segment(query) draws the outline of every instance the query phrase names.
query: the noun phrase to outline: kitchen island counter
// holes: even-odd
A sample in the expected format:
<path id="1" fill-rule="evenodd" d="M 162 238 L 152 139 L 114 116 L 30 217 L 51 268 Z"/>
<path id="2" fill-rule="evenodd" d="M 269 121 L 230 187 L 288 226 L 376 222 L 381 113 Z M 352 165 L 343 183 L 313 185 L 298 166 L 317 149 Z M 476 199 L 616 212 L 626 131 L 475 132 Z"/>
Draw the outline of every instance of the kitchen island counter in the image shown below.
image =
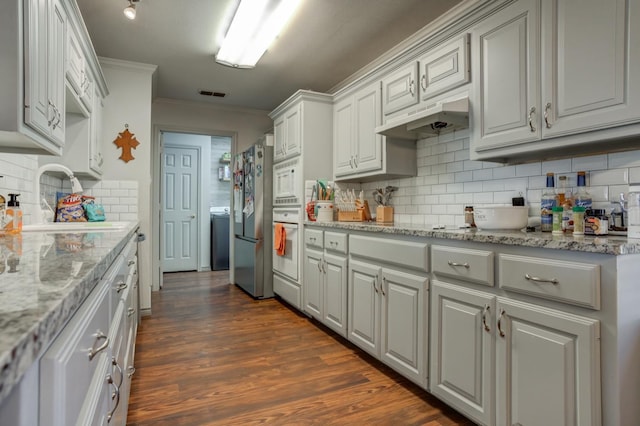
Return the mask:
<path id="1" fill-rule="evenodd" d="M 520 246 L 614 255 L 640 254 L 640 239 L 628 239 L 624 236 L 587 236 L 555 235 L 551 233 L 535 232 L 526 232 L 519 230 L 479 230 L 475 228 L 459 228 L 449 227 L 442 229 L 433 229 L 433 225 L 389 224 L 379 224 L 375 222 L 321 222 L 305 221 L 305 225 L 354 231 L 444 239 Z"/>
<path id="2" fill-rule="evenodd" d="M 27 232 L 14 236 L 6 236 L 0 239 L 0 404 L 25 373 L 57 336 L 120 253 L 138 227 L 138 222 L 130 222 L 126 228 L 101 232 L 67 233 Z"/>

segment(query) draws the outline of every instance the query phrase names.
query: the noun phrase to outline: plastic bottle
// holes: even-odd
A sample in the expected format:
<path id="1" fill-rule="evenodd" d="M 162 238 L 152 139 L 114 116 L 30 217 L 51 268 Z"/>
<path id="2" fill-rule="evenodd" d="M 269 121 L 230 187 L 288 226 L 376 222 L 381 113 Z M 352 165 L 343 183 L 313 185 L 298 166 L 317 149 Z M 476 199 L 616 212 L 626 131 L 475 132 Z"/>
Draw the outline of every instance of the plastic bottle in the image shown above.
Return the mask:
<path id="1" fill-rule="evenodd" d="M 556 206 L 563 207 L 562 218 L 562 230 L 565 232 L 573 232 L 573 214 L 572 216 L 573 198 L 567 184 L 567 176 L 558 176 L 558 187 L 556 191 Z"/>
<path id="2" fill-rule="evenodd" d="M 5 233 L 4 226 L 5 228 L 6 219 L 6 215 L 5 217 L 6 211 L 6 206 L 5 199 L 1 194 L 0 197 L 0 236 L 3 236 Z"/>
<path id="3" fill-rule="evenodd" d="M 588 190 L 586 184 L 586 173 L 583 171 L 578 171 L 577 174 L 577 186 L 576 193 L 574 197 L 574 205 L 577 206 L 583 207 L 587 210 L 592 209 L 592 199 L 591 195 Z"/>
<path id="4" fill-rule="evenodd" d="M 13 194 L 9 194 L 10 199 L 7 204 L 6 213 L 6 221 L 4 229 L 7 234 L 17 234 L 21 232 L 23 223 L 22 215 L 22 211 L 20 207 L 20 204 L 17 198 L 20 194 Z"/>
<path id="5" fill-rule="evenodd" d="M 640 238 L 640 183 L 634 183 L 630 184 L 628 196 L 628 227 L 627 238 Z"/>
<path id="6" fill-rule="evenodd" d="M 552 234 L 562 234 L 563 232 L 562 226 L 563 220 L 563 207 L 559 206 L 552 207 Z"/>
<path id="7" fill-rule="evenodd" d="M 573 235 L 584 235 L 584 228 L 585 208 L 581 206 L 574 206 L 572 210 L 573 212 Z"/>
<path id="8" fill-rule="evenodd" d="M 546 188 L 541 197 L 541 231 L 546 232 L 552 232 L 552 210 L 556 203 L 554 173 L 547 173 L 546 182 Z"/>

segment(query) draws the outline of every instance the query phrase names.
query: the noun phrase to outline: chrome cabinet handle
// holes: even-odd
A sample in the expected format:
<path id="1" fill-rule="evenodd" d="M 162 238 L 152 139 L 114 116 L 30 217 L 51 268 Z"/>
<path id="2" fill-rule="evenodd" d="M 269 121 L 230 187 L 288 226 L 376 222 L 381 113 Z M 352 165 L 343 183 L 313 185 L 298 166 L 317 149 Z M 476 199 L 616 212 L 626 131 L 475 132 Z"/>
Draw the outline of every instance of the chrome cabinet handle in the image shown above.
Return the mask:
<path id="1" fill-rule="evenodd" d="M 133 260 L 129 260 L 127 264 L 129 266 L 133 265 L 134 263 L 135 265 L 135 261 Z"/>
<path id="2" fill-rule="evenodd" d="M 321 262 L 320 260 L 317 264 L 317 269 L 318 267 L 319 272 L 322 272 Z"/>
<path id="3" fill-rule="evenodd" d="M 321 272 L 326 274 L 326 261 L 322 260 L 320 262 L 322 268 Z"/>
<path id="4" fill-rule="evenodd" d="M 129 366 L 131 367 L 128 367 L 128 371 L 127 375 L 130 380 L 134 374 L 135 374 L 136 370 L 133 366 Z"/>
<path id="5" fill-rule="evenodd" d="M 548 129 L 552 127 L 552 125 L 549 121 L 548 118 L 548 114 L 552 106 L 550 102 L 545 105 L 544 116 L 545 124 Z"/>
<path id="6" fill-rule="evenodd" d="M 119 365 L 115 357 L 116 356 L 112 356 L 112 366 L 116 367 L 118 369 L 120 376 L 121 379 L 119 384 L 118 387 L 121 387 L 124 380 L 124 375 L 122 369 Z M 113 400 L 113 395 L 112 398 Z"/>
<path id="7" fill-rule="evenodd" d="M 351 156 L 350 159 L 349 164 L 350 162 L 350 167 L 351 169 L 355 168 L 355 161 L 353 156 Z"/>
<path id="8" fill-rule="evenodd" d="M 489 332 L 491 331 L 490 328 L 487 323 L 486 318 L 487 313 L 490 313 L 490 306 L 487 304 L 486 304 L 483 310 L 482 317 L 482 321 L 484 328 L 485 331 Z"/>
<path id="9" fill-rule="evenodd" d="M 506 312 L 504 309 L 501 309 L 499 317 L 497 323 L 497 329 L 498 327 L 500 337 L 505 337 L 505 334 L 501 326 L 501 321 Z"/>
<path id="10" fill-rule="evenodd" d="M 128 285 L 124 282 L 120 281 L 115 288 L 117 292 L 118 293 L 119 293 L 127 288 Z"/>
<path id="11" fill-rule="evenodd" d="M 52 102 L 49 98 L 48 103 L 48 104 L 51 108 L 49 109 L 52 110 L 54 113 L 54 119 L 55 117 L 55 110 L 53 110 L 54 107 Z M 52 126 L 53 118 L 48 120 L 48 125 L 50 128 L 51 124 Z"/>
<path id="12" fill-rule="evenodd" d="M 88 356 L 90 361 L 99 353 L 108 347 L 109 343 L 109 339 L 102 331 L 98 330 L 94 335 L 95 339 L 93 346 L 89 350 Z M 98 341 L 103 340 L 101 339 L 105 339 L 105 341 L 102 345 L 97 348 L 95 347 Z"/>
<path id="13" fill-rule="evenodd" d="M 386 282 L 386 277 L 384 277 L 383 276 L 382 281 L 380 288 L 382 295 L 386 297 L 386 293 L 384 291 L 384 286 Z"/>
<path id="14" fill-rule="evenodd" d="M 447 262 L 449 266 L 456 267 L 461 266 L 469 270 L 470 266 L 467 262 L 463 263 L 453 262 L 454 261 L 449 261 Z"/>
<path id="15" fill-rule="evenodd" d="M 127 316 L 129 317 L 135 313 L 135 309 L 131 308 L 129 308 L 127 312 Z"/>
<path id="16" fill-rule="evenodd" d="M 548 279 L 546 278 L 542 278 L 534 276 L 532 276 L 527 273 L 524 278 L 530 281 L 542 283 L 550 283 L 556 286 L 559 282 L 559 280 L 555 278 Z"/>
<path id="17" fill-rule="evenodd" d="M 415 83 L 413 79 L 412 79 L 409 84 L 409 91 L 411 95 L 411 96 L 415 96 Z"/>
<path id="18" fill-rule="evenodd" d="M 535 114 L 536 110 L 537 109 L 533 106 L 529 109 L 528 122 L 530 129 L 531 132 L 535 132 L 536 130 L 536 129 L 533 125 L 533 115 Z"/>
<path id="19" fill-rule="evenodd" d="M 358 157 L 357 153 L 353 158 L 354 158 L 354 162 L 355 168 L 358 168 L 359 164 Z"/>
<path id="20" fill-rule="evenodd" d="M 112 385 L 115 389 L 113 394 L 112 399 L 116 398 L 116 402 L 112 410 L 108 413 L 107 417 L 107 421 L 109 424 L 119 404 L 120 400 L 120 389 L 118 385 L 116 385 L 111 375 L 107 375 L 106 379 L 108 383 Z"/>
<path id="21" fill-rule="evenodd" d="M 427 90 L 426 83 L 426 74 L 422 74 L 420 82 L 421 82 L 420 86 L 421 84 L 422 89 L 426 91 Z M 424 94 L 423 95 L 424 97 Z"/>
<path id="22" fill-rule="evenodd" d="M 376 284 L 378 279 L 378 276 L 376 275 L 373 280 L 373 286 L 376 294 L 380 293 L 379 292 Z"/>

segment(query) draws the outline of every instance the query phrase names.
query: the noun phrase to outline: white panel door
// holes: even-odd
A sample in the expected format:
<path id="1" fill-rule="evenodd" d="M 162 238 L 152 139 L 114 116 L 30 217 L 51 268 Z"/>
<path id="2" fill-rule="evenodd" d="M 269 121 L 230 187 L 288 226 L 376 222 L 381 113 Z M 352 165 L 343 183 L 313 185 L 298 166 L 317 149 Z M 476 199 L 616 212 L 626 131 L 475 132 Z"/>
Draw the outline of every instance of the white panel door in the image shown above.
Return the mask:
<path id="1" fill-rule="evenodd" d="M 543 130 L 543 137 L 557 136 L 582 130 L 586 131 L 611 125 L 620 125 L 640 119 L 640 97 L 633 89 L 637 90 L 640 80 L 637 69 L 630 63 L 638 63 L 636 42 L 628 36 L 637 29 L 628 24 L 628 13 L 634 13 L 635 6 L 628 8 L 629 0 L 555 0 L 542 3 L 548 10 L 543 9 L 542 33 L 543 41 L 543 66 L 542 81 L 544 93 L 542 106 L 547 117 Z M 629 48 L 636 51 L 627 58 L 627 42 L 632 44 Z"/>
<path id="2" fill-rule="evenodd" d="M 418 62 L 416 61 L 394 72 L 382 80 L 382 107 L 384 115 L 388 116 L 393 113 L 418 104 L 419 102 L 417 83 L 418 75 Z"/>
<path id="3" fill-rule="evenodd" d="M 48 66 L 47 70 L 49 79 L 49 98 L 55 107 L 57 119 L 51 126 L 51 139 L 57 146 L 64 147 L 65 139 L 65 112 L 66 108 L 65 87 L 65 53 L 67 22 L 67 17 L 60 0 L 50 0 L 50 18 L 48 54 Z"/>
<path id="4" fill-rule="evenodd" d="M 472 33 L 472 43 L 475 47 L 472 51 L 472 67 L 476 75 L 472 93 L 472 146 L 476 151 L 503 146 L 532 141 L 540 139 L 541 131 L 539 124 L 540 112 L 539 19 L 539 8 L 537 0 L 523 0 L 512 5 L 483 21 Z"/>
<path id="5" fill-rule="evenodd" d="M 303 295 L 304 299 L 303 306 L 304 311 L 318 320 L 322 320 L 323 316 L 322 305 L 323 301 L 322 299 L 324 275 L 323 270 L 323 253 L 317 250 L 306 248 L 304 255 L 304 261 L 303 272 L 304 276 L 303 287 Z"/>
<path id="6" fill-rule="evenodd" d="M 338 333 L 345 337 L 347 336 L 347 280 L 348 275 L 347 266 L 347 260 L 345 257 L 324 253 L 324 286 L 323 309 L 324 314 L 323 323 Z"/>
<path id="7" fill-rule="evenodd" d="M 297 105 L 289 109 L 285 114 L 285 130 L 286 128 L 285 146 L 286 158 L 301 153 L 302 135 L 301 131 L 302 115 L 302 105 Z"/>
<path id="8" fill-rule="evenodd" d="M 382 124 L 382 108 L 380 83 L 376 82 L 358 92 L 355 96 L 355 136 L 356 150 L 355 165 L 357 169 L 358 173 L 382 169 L 382 140 L 383 136 L 376 133 L 375 128 Z"/>
<path id="9" fill-rule="evenodd" d="M 50 104 L 49 92 L 49 75 L 47 71 L 48 55 L 48 0 L 27 0 L 25 6 L 27 16 L 25 38 L 25 123 L 45 136 L 50 136 L 50 123 L 55 119 L 54 110 Z"/>
<path id="10" fill-rule="evenodd" d="M 380 285 L 381 301 L 381 358 L 384 362 L 422 386 L 426 386 L 427 373 L 426 368 L 427 309 L 427 292 L 428 282 L 427 278 L 401 272 L 383 269 L 382 280 Z"/>
<path id="11" fill-rule="evenodd" d="M 367 263 L 351 260 L 349 261 L 348 299 L 349 306 L 348 313 L 348 339 L 361 348 L 375 357 L 379 357 L 380 349 L 380 327 L 379 314 L 380 310 L 379 287 L 381 268 Z"/>
<path id="12" fill-rule="evenodd" d="M 185 271 L 197 270 L 197 227 L 198 199 L 199 153 L 197 149 L 171 146 L 166 146 L 163 155 L 163 212 L 164 242 L 162 264 L 164 272 Z"/>
<path id="13" fill-rule="evenodd" d="M 353 154 L 354 138 L 355 137 L 353 124 L 354 114 L 354 106 L 352 97 L 337 102 L 334 106 L 334 172 L 336 176 L 341 176 L 350 174 L 354 172 Z"/>
<path id="14" fill-rule="evenodd" d="M 274 163 L 281 160 L 285 157 L 285 140 L 286 136 L 285 121 L 284 116 L 279 116 L 274 122 Z"/>
<path id="15" fill-rule="evenodd" d="M 496 380 L 497 424 L 505 425 L 601 425 L 599 321 L 498 297 L 496 317 Z"/>
<path id="16" fill-rule="evenodd" d="M 494 392 L 493 379 L 494 375 L 495 345 L 493 339 L 494 331 L 491 319 L 495 311 L 495 298 L 492 294 L 476 291 L 434 280 L 431 287 L 430 375 L 430 388 L 431 392 L 469 417 L 482 424 L 495 424 L 494 413 Z"/>

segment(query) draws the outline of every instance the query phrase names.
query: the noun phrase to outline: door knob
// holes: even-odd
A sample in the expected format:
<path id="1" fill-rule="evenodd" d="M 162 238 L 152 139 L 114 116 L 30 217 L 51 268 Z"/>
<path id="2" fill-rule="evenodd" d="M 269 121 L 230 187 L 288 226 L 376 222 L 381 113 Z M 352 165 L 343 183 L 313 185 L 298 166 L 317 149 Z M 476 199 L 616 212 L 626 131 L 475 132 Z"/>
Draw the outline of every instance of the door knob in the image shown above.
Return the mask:
<path id="1" fill-rule="evenodd" d="M 191 219 L 195 219 L 196 217 L 196 215 L 191 215 L 191 217 L 190 215 Z"/>

